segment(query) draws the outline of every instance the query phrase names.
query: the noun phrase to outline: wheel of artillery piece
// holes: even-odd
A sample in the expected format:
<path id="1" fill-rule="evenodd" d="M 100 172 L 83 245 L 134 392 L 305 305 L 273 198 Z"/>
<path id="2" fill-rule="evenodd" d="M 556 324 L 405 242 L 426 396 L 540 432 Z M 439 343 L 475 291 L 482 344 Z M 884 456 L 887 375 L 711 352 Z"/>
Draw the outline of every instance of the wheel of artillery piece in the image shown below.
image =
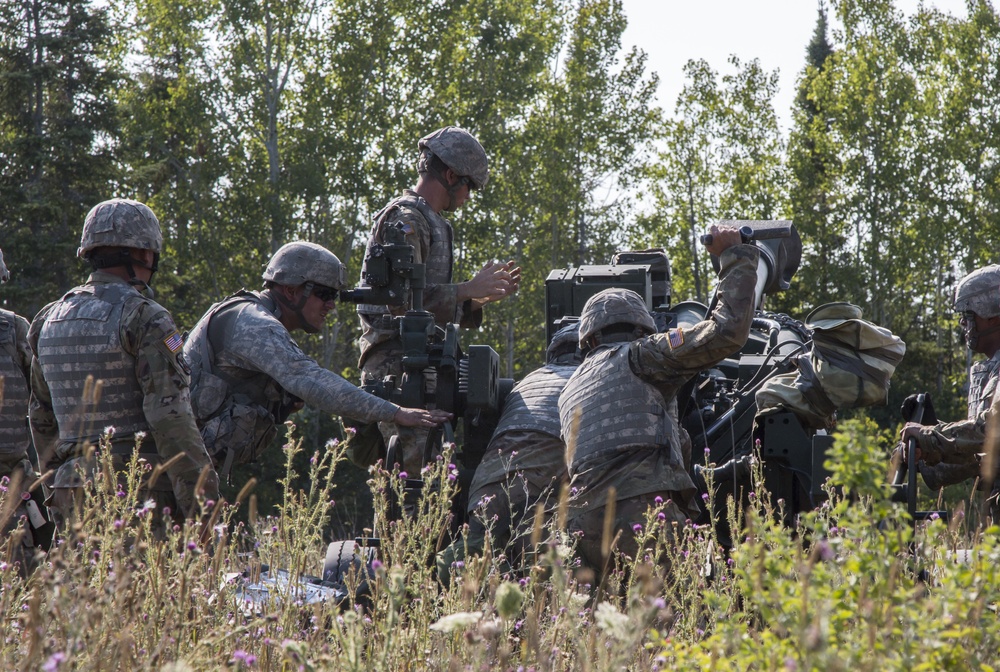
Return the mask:
<path id="1" fill-rule="evenodd" d="M 328 546 L 322 576 L 324 581 L 345 587 L 353 569 L 358 585 L 358 590 L 360 593 L 367 582 L 373 575 L 372 563 L 375 558 L 375 547 L 360 547 L 355 540 L 331 542 Z"/>

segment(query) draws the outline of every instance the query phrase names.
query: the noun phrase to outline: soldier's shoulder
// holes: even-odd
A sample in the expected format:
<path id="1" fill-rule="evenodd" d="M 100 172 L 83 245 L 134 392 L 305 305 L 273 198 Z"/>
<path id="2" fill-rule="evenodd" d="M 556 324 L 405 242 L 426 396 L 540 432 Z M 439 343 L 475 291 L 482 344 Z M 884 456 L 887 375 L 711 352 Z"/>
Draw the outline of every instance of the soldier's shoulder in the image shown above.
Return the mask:
<path id="1" fill-rule="evenodd" d="M 149 298 L 141 295 L 137 297 L 128 297 L 122 315 L 123 328 L 148 333 L 152 332 L 167 334 L 178 331 L 176 323 L 171 313 L 164 306 Z"/>
<path id="2" fill-rule="evenodd" d="M 62 300 L 55 301 L 51 302 L 38 311 L 30 322 L 28 330 L 28 338 L 30 342 L 35 342 L 41 329 L 49 315 L 57 304 Z"/>
<path id="3" fill-rule="evenodd" d="M 428 224 L 427 220 L 416 204 L 408 200 L 396 200 L 387 209 L 385 215 L 380 223 L 380 228 L 382 229 L 401 224 L 405 233 L 407 234 L 427 228 Z"/>
<path id="4" fill-rule="evenodd" d="M 23 317 L 10 310 L 0 309 L 0 329 L 6 330 L 19 335 L 26 334 L 30 323 Z"/>

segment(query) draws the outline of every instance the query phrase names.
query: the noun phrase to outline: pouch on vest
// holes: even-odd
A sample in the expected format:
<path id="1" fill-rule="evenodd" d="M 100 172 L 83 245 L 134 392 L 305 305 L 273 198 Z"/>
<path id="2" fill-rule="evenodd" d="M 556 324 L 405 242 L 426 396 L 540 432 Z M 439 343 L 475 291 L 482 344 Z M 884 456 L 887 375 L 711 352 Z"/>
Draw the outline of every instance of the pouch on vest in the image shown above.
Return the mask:
<path id="1" fill-rule="evenodd" d="M 270 412 L 262 407 L 255 405 L 232 403 L 205 424 L 201 431 L 205 445 L 214 447 L 213 461 L 219 466 L 219 475 L 227 479 L 233 466 L 254 461 L 258 453 L 271 442 L 278 432 Z"/>
<path id="2" fill-rule="evenodd" d="M 208 371 L 201 370 L 197 386 L 192 385 L 191 402 L 195 416 L 199 421 L 205 418 L 210 418 L 221 408 L 229 393 L 229 386 L 225 381 Z"/>
<path id="3" fill-rule="evenodd" d="M 377 423 L 365 423 L 347 418 L 342 418 L 346 447 L 346 455 L 351 462 L 359 467 L 366 468 L 374 464 L 379 460 L 385 460 L 387 456 L 387 449 L 384 438 Z"/>

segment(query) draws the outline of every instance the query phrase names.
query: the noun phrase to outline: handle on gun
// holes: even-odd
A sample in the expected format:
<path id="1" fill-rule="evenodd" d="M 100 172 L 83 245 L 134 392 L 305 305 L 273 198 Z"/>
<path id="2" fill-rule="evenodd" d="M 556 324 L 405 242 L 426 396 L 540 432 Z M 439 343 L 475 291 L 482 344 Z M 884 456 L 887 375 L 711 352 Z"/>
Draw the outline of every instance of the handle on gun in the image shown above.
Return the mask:
<path id="1" fill-rule="evenodd" d="M 752 242 L 757 239 L 762 239 L 767 236 L 757 236 L 757 232 L 749 226 L 745 225 L 738 228 L 742 243 L 747 244 Z M 700 238 L 701 243 L 706 246 L 710 246 L 713 242 L 714 238 L 712 234 L 703 234 Z"/>
<path id="2" fill-rule="evenodd" d="M 902 469 L 900 465 L 896 470 L 892 483 L 895 485 L 899 485 L 903 484 L 905 479 L 910 476 L 908 472 L 911 469 L 915 470 L 915 458 L 917 447 L 917 442 L 916 438 L 912 437 L 907 440 L 906 450 L 904 458 L 907 466 L 906 470 Z M 919 393 L 916 398 L 916 403 L 908 421 L 920 423 L 923 421 L 923 417 L 926 405 L 926 398 L 925 393 Z"/>
<path id="3" fill-rule="evenodd" d="M 789 227 L 781 228 L 765 228 L 757 230 L 748 225 L 744 225 L 738 228 L 741 235 L 742 243 L 747 244 L 755 241 L 779 238 L 786 238 L 791 236 L 791 231 Z M 703 245 L 708 246 L 712 244 L 713 240 L 712 234 L 704 234 L 699 238 Z"/>

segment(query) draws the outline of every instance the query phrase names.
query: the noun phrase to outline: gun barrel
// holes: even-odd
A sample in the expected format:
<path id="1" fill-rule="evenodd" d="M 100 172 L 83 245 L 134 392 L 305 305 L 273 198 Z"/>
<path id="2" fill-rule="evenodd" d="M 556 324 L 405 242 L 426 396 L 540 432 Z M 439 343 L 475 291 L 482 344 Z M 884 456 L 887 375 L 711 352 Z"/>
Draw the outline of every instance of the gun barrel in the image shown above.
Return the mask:
<path id="1" fill-rule="evenodd" d="M 791 226 L 779 226 L 755 228 L 748 225 L 740 225 L 739 230 L 744 243 L 748 243 L 760 240 L 765 240 L 781 238 L 786 238 L 791 236 Z M 700 238 L 701 243 L 706 246 L 712 245 L 714 238 L 711 234 L 703 234 Z M 725 222 L 720 222 L 720 224 L 725 224 Z"/>

